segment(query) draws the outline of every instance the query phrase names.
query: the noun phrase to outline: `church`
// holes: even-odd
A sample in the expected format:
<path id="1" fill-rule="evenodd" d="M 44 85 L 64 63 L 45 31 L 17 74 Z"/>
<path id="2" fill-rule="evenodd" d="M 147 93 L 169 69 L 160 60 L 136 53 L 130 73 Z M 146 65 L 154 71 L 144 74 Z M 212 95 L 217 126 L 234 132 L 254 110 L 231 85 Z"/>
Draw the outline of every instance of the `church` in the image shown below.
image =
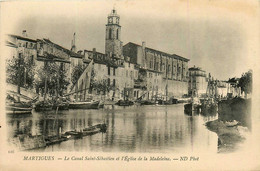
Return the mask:
<path id="1" fill-rule="evenodd" d="M 84 55 L 85 60 L 93 61 L 93 67 L 92 78 L 89 84 L 92 95 L 108 98 L 112 100 L 127 99 L 131 100 L 142 99 L 148 100 L 161 99 L 167 100 L 172 97 L 181 97 L 184 95 L 188 94 L 188 65 L 189 59 L 177 55 L 164 52 L 146 47 L 144 42 L 140 45 L 130 42 L 124 45 L 121 39 L 121 32 L 120 17 L 115 9 L 113 9 L 107 18 L 105 42 L 105 54 L 103 53 L 97 52 L 95 48 L 92 51 L 88 50 L 84 50 Z M 82 86 L 77 88 L 77 90 L 84 88 L 83 82 L 81 79 Z M 77 96 L 78 100 L 82 100 L 83 95 Z M 79 86 L 80 84 L 80 78 L 79 80 Z"/>

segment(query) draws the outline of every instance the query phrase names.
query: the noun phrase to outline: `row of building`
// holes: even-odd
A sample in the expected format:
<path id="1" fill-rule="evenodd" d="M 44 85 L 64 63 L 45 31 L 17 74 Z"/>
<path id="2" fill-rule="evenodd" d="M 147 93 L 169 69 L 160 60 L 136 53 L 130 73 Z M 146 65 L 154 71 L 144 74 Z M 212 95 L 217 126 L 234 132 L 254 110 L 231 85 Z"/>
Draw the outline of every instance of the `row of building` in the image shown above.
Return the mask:
<path id="1" fill-rule="evenodd" d="M 82 50 L 76 51 L 75 36 L 75 32 L 73 37 L 71 50 L 67 49 L 47 39 L 39 39 L 35 40 L 30 38 L 26 35 L 26 31 L 23 32 L 23 36 L 12 35 L 8 35 L 7 46 L 9 49 L 8 57 L 19 58 L 23 58 L 25 61 L 33 63 L 36 68 L 47 66 L 48 63 L 55 63 L 60 67 L 60 71 L 64 73 L 70 82 L 65 91 L 59 94 L 71 93 L 73 99 L 77 101 L 84 101 L 91 94 L 97 97 L 104 97 L 112 100 L 125 99 L 135 100 L 140 99 L 152 100 L 153 99 L 162 99 L 166 100 L 173 97 L 181 97 L 191 95 L 203 96 L 211 91 L 208 84 L 213 81 L 211 78 L 206 76 L 206 72 L 197 67 L 188 68 L 189 59 L 179 56 L 175 54 L 171 54 L 147 47 L 145 41 L 140 45 L 130 42 L 124 45 L 121 39 L 121 34 L 120 17 L 114 8 L 107 18 L 105 44 L 105 53 L 97 52 L 95 48 L 92 50 Z M 75 80 L 77 81 L 72 81 L 75 68 L 79 66 L 83 69 Z M 228 82 L 224 86 L 217 85 L 225 82 L 215 82 L 211 86 L 228 88 Z M 38 93 L 43 93 L 36 88 L 38 87 L 32 87 Z M 224 94 L 222 89 L 222 96 L 227 95 L 228 89 Z M 26 81 L 22 84 L 26 85 Z"/>

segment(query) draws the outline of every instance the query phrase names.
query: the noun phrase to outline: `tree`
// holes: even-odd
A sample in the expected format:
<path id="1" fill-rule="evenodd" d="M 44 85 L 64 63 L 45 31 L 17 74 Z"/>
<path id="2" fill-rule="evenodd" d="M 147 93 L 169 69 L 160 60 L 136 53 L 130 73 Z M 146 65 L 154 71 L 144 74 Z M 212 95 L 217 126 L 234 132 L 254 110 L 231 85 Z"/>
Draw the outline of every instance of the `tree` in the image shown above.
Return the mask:
<path id="1" fill-rule="evenodd" d="M 246 97 L 248 96 L 246 95 L 252 93 L 252 70 L 249 70 L 249 71 L 243 74 L 242 75 L 240 79 L 239 80 L 238 86 L 241 87 L 241 91 L 244 92 Z"/>
<path id="2" fill-rule="evenodd" d="M 22 55 L 17 58 L 18 57 L 13 57 L 12 59 L 8 60 L 7 59 L 6 72 L 6 82 L 9 83 L 16 85 L 20 85 L 21 87 L 28 88 L 33 88 L 34 86 L 34 85 L 35 65 L 33 60 L 29 59 L 24 59 Z M 18 78 L 19 77 L 21 78 Z"/>
<path id="3" fill-rule="evenodd" d="M 69 85 L 69 81 L 67 77 L 66 76 L 66 70 L 63 69 L 63 63 L 47 62 L 45 66 L 41 66 L 37 72 L 35 80 L 35 84 L 38 90 L 41 89 L 43 94 L 43 91 L 45 87 L 45 79 L 47 79 L 47 89 L 50 95 L 62 95 L 63 91 L 65 91 L 66 90 L 68 85 Z"/>

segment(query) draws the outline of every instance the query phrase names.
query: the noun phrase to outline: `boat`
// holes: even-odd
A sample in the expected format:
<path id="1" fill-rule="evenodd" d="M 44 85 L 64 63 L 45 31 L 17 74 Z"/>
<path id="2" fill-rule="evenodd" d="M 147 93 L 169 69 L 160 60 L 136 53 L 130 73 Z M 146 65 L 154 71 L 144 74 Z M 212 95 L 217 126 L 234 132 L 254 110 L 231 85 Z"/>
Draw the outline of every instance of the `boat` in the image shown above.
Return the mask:
<path id="1" fill-rule="evenodd" d="M 137 101 L 141 104 L 139 105 L 153 105 L 157 104 L 156 101 L 146 100 Z"/>
<path id="2" fill-rule="evenodd" d="M 201 104 L 198 98 L 197 97 L 193 97 L 195 98 L 192 98 L 192 102 L 184 105 L 184 113 L 188 115 L 192 115 L 191 116 L 195 113 L 199 113 L 201 108 Z"/>
<path id="3" fill-rule="evenodd" d="M 49 136 L 45 138 L 46 146 L 55 144 L 60 143 L 69 139 L 71 136 L 67 135 L 69 136 L 62 135 L 61 137 L 55 136 Z"/>
<path id="4" fill-rule="evenodd" d="M 58 110 L 68 110 L 69 108 L 69 101 L 66 100 L 66 98 L 62 97 L 63 98 L 59 98 L 54 101 L 53 108 L 55 111 L 58 107 Z"/>
<path id="5" fill-rule="evenodd" d="M 68 135 L 70 135 L 70 138 L 82 138 L 83 137 L 83 133 L 82 132 L 74 131 L 69 131 L 65 132 L 66 137 Z"/>
<path id="6" fill-rule="evenodd" d="M 83 132 L 83 136 L 92 135 L 100 132 L 105 133 L 107 129 L 107 125 L 105 124 L 98 124 L 94 126 L 92 126 L 88 128 L 83 129 L 82 134 Z"/>
<path id="7" fill-rule="evenodd" d="M 170 98 L 170 99 L 166 101 L 167 100 L 158 100 L 158 104 L 162 105 L 166 105 L 177 104 L 178 103 L 178 99 L 174 98 Z"/>
<path id="8" fill-rule="evenodd" d="M 69 105 L 69 109 L 98 109 L 99 107 L 99 101 L 89 101 L 87 102 L 70 102 Z"/>
<path id="9" fill-rule="evenodd" d="M 83 138 L 81 137 L 86 136 L 93 135 L 100 132 L 105 133 L 107 129 L 107 125 L 105 124 L 96 124 L 98 125 L 91 126 L 87 128 L 82 129 L 84 130 L 79 131 L 73 130 L 75 131 L 70 131 L 64 132 L 66 133 L 62 135 L 63 137 L 66 136 L 71 136 L 68 138 Z"/>
<path id="10" fill-rule="evenodd" d="M 134 102 L 133 102 L 129 100 L 119 100 L 116 104 L 116 105 L 123 106 L 129 106 L 134 105 Z"/>
<path id="11" fill-rule="evenodd" d="M 178 103 L 187 103 L 191 102 L 192 99 L 190 98 L 179 98 L 178 101 Z"/>
<path id="12" fill-rule="evenodd" d="M 196 114 L 198 114 L 200 111 L 201 105 L 192 103 L 187 103 L 189 104 L 185 104 L 184 107 L 184 113 L 191 116 L 195 113 Z"/>
<path id="13" fill-rule="evenodd" d="M 35 104 L 35 110 L 36 112 L 47 111 L 51 111 L 53 108 L 53 104 L 49 101 L 37 101 Z"/>
<path id="14" fill-rule="evenodd" d="M 33 111 L 32 110 L 31 98 L 28 102 L 28 98 L 27 101 L 21 101 L 21 99 L 27 100 L 22 96 L 25 96 L 14 92 L 13 91 L 10 95 L 10 92 L 7 92 L 6 101 L 5 110 L 6 108 L 6 114 L 29 114 Z"/>
<path id="15" fill-rule="evenodd" d="M 20 103 L 22 102 L 17 102 L 15 103 L 7 103 L 6 106 L 6 113 L 9 114 L 31 114 L 32 110 L 32 108 L 30 104 Z"/>
<path id="16" fill-rule="evenodd" d="M 63 103 L 55 104 L 54 104 L 52 108 L 56 110 L 58 107 L 58 110 L 69 110 L 69 102 L 61 102 Z"/>

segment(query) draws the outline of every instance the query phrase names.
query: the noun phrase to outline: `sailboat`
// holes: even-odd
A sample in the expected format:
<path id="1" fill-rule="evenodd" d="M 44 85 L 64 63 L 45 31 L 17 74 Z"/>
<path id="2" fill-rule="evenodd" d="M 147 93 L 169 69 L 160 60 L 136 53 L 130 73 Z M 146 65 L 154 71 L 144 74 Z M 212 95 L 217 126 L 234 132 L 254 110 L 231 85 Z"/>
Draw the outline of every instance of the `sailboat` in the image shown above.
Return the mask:
<path id="1" fill-rule="evenodd" d="M 72 102 L 69 103 L 69 109 L 99 109 L 100 105 L 99 106 L 100 102 L 99 100 L 94 100 L 93 97 L 89 96 L 89 95 L 87 92 L 90 86 L 90 80 L 91 76 L 90 76 L 93 69 L 93 59 L 88 65 L 80 76 L 77 81 L 73 86 L 70 93 L 64 96 L 71 96 L 71 98 L 73 98 Z M 85 83 L 84 84 L 84 86 L 78 86 L 80 85 L 79 82 Z M 79 93 L 79 98 L 78 96 Z M 75 94 L 75 98 L 74 96 Z"/>
<path id="2" fill-rule="evenodd" d="M 32 111 L 32 105 L 30 101 L 21 101 L 15 99 L 18 99 L 23 98 L 23 95 L 17 94 L 19 93 L 11 92 L 13 93 L 7 92 L 6 105 L 6 113 L 9 114 L 30 114 Z"/>

